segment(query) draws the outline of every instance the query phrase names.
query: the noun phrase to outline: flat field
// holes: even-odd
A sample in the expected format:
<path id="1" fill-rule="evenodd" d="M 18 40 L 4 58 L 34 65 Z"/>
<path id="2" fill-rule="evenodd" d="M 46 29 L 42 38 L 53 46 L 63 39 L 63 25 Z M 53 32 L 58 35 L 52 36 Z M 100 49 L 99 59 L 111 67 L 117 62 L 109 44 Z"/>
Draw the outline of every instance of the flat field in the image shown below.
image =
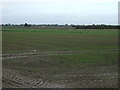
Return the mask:
<path id="1" fill-rule="evenodd" d="M 118 86 L 118 34 L 118 30 L 94 30 L 88 29 L 90 30 L 85 30 L 70 28 L 46 28 L 34 27 L 6 26 L 8 27 L 3 27 L 2 39 L 3 57 L 3 87 L 16 88 L 14 87 L 25 88 L 23 87 L 28 88 L 32 87 L 39 88 L 91 88 L 117 88 Z"/>

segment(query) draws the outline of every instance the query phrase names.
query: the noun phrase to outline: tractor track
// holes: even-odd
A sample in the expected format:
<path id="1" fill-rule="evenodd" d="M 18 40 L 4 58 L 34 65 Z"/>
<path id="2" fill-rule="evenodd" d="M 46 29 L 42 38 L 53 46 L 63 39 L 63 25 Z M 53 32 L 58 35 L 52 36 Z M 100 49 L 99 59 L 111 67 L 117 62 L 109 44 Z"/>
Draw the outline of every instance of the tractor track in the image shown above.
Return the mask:
<path id="1" fill-rule="evenodd" d="M 35 79 L 21 75 L 15 71 L 8 69 L 3 69 L 2 82 L 7 84 L 10 86 L 6 88 L 63 88 L 66 86 L 62 85 L 61 85 L 54 83 L 51 84 L 49 81 L 47 81 L 40 79 Z"/>
<path id="2" fill-rule="evenodd" d="M 100 52 L 98 53 L 105 52 L 117 52 L 120 50 L 116 49 L 105 49 L 101 50 L 81 50 L 67 51 L 48 51 L 44 52 L 38 51 L 39 50 L 33 51 L 34 50 L 24 53 L 20 53 L 6 54 L 2 54 L 2 58 L 3 60 L 6 59 L 19 58 L 32 57 L 48 56 L 52 56 L 65 55 L 80 55 L 84 53 L 91 53 Z"/>

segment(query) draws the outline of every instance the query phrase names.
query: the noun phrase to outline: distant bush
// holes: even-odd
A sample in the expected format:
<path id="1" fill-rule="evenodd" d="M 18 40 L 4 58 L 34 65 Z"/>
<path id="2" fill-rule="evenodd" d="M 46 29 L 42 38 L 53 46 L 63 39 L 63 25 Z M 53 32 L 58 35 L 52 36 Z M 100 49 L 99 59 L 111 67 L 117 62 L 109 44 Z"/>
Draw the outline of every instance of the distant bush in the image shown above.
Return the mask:
<path id="1" fill-rule="evenodd" d="M 29 27 L 32 26 L 26 23 L 24 25 L 25 27 Z"/>

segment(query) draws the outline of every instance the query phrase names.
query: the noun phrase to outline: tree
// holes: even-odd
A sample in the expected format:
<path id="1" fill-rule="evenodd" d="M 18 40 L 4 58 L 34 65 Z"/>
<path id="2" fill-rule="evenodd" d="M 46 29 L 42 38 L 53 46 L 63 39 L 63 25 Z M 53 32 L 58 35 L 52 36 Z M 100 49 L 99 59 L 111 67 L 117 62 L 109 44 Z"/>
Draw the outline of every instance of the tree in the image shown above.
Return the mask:
<path id="1" fill-rule="evenodd" d="M 27 22 L 26 24 L 25 22 L 24 26 L 28 26 Z"/>
<path id="2" fill-rule="evenodd" d="M 25 23 L 24 26 L 26 27 L 30 27 L 32 25 Z"/>

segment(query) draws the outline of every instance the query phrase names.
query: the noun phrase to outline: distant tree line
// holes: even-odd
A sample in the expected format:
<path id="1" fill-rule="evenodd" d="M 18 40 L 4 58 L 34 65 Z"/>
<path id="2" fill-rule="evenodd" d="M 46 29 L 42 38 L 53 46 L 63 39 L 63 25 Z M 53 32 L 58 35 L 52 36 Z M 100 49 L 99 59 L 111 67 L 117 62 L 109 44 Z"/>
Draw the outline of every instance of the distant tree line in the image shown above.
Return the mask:
<path id="1" fill-rule="evenodd" d="M 120 26 L 116 25 L 76 25 L 72 26 L 75 27 L 77 29 L 120 29 Z"/>
<path id="2" fill-rule="evenodd" d="M 32 24 L 26 24 L 28 23 L 22 24 L 17 25 L 19 24 L 12 24 L 8 23 L 10 24 L 2 24 L 2 26 L 20 26 L 29 27 L 34 26 L 47 27 L 68 27 L 78 29 L 120 29 L 120 26 L 118 25 L 106 25 L 104 24 L 98 25 L 92 24 L 94 25 L 75 25 L 71 24 L 71 25 L 66 24 L 62 25 L 56 24 L 38 24 L 40 25 Z"/>

